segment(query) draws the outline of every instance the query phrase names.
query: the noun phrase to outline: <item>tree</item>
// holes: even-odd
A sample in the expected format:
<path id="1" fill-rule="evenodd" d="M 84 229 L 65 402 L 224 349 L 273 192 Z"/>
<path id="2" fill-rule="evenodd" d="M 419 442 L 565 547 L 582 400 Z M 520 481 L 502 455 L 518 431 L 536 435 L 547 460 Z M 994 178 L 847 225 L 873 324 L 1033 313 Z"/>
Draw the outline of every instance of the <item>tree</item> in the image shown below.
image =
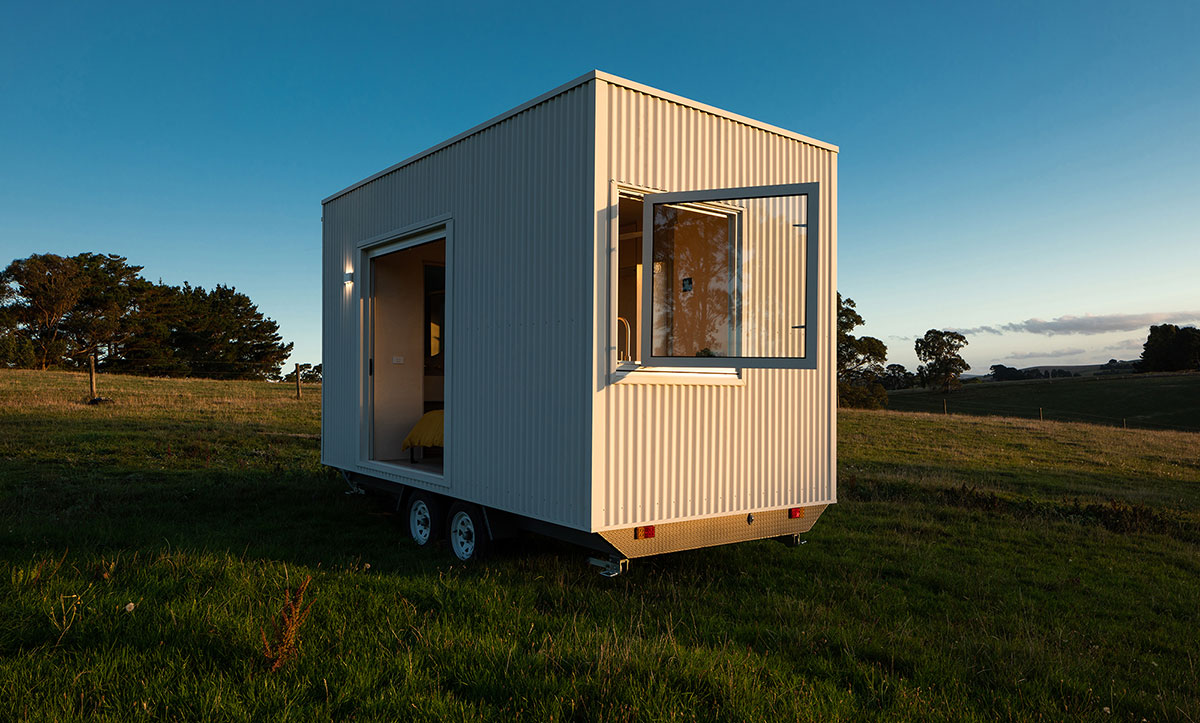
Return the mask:
<path id="1" fill-rule="evenodd" d="M 887 346 L 877 338 L 867 336 L 856 337 L 851 333 L 856 327 L 865 323 L 852 299 L 842 297 L 839 292 L 838 299 L 837 332 L 837 373 L 840 405 L 873 408 L 881 408 L 887 404 L 886 392 L 880 383 L 887 354 Z"/>
<path id="2" fill-rule="evenodd" d="M 262 314 L 247 296 L 221 284 L 208 291 L 200 287 L 155 285 L 140 277 L 141 267 L 130 265 L 124 256 L 84 253 L 71 257 L 43 253 L 14 261 L 0 273 L 0 367 L 35 366 L 44 369 L 54 366 L 82 366 L 95 354 L 99 365 L 110 371 L 233 378 L 264 378 L 276 373 L 293 346 L 282 342 L 276 323 Z"/>
<path id="3" fill-rule="evenodd" d="M 1094 372 L 1098 376 L 1102 375 L 1117 374 L 1145 371 L 1145 369 L 1142 361 L 1123 361 L 1115 359 L 1111 359 L 1099 369 Z"/>
<path id="4" fill-rule="evenodd" d="M 887 391 L 878 381 L 865 384 L 838 384 L 838 402 L 840 407 L 867 409 L 884 409 L 888 403 Z"/>
<path id="5" fill-rule="evenodd" d="M 132 336 L 116 346 L 115 353 L 109 356 L 106 366 L 111 371 L 152 376 L 186 376 L 190 374 L 189 358 L 180 352 L 178 338 L 191 322 L 194 313 L 181 288 L 162 284 L 153 284 L 139 297 L 139 311 L 133 320 Z"/>
<path id="6" fill-rule="evenodd" d="M 923 363 L 917 370 L 923 386 L 930 386 L 942 389 L 943 393 L 947 393 L 952 389 L 961 386 L 959 379 L 961 373 L 971 368 L 958 352 L 969 343 L 961 333 L 931 329 L 915 342 L 915 351 L 918 358 Z"/>
<path id="7" fill-rule="evenodd" d="M 319 363 L 315 365 L 301 364 L 300 366 L 301 382 L 306 384 L 315 383 L 321 383 L 322 379 L 322 364 Z M 295 368 L 282 377 L 280 381 L 294 383 L 295 381 Z"/>
<path id="8" fill-rule="evenodd" d="M 0 368 L 29 368 L 35 366 L 37 357 L 33 344 L 26 337 L 13 327 L 4 326 L 4 322 L 0 320 Z"/>
<path id="9" fill-rule="evenodd" d="M 1009 381 L 1022 380 L 1027 378 L 1026 374 L 1021 370 L 1001 364 L 993 364 L 990 368 L 994 381 L 1000 382 L 1005 381 Z"/>
<path id="10" fill-rule="evenodd" d="M 866 322 L 857 311 L 855 302 L 851 299 L 842 297 L 838 292 L 837 339 L 837 371 L 839 380 L 848 380 L 860 377 L 865 373 L 876 377 L 882 375 L 887 349 L 883 342 L 873 337 L 854 337 L 851 332 L 858 326 L 862 325 Z"/>
<path id="11" fill-rule="evenodd" d="M 990 367 L 991 375 L 994 381 L 1000 382 L 1008 381 L 1064 378 L 1080 376 L 1065 369 L 1051 369 L 1044 371 L 1036 368 L 1024 369 L 1024 370 L 1006 366 L 1002 364 L 995 364 Z"/>
<path id="12" fill-rule="evenodd" d="M 28 368 L 34 366 L 36 359 L 36 355 L 33 345 L 19 327 L 17 323 L 15 310 L 7 302 L 13 291 L 6 285 L 0 285 L 0 368 Z"/>
<path id="13" fill-rule="evenodd" d="M 234 379 L 264 379 L 278 376 L 280 367 L 291 351 L 292 343 L 282 343 L 276 322 L 264 316 L 247 296 L 230 287 L 218 285 L 210 291 L 185 283 L 180 287 L 154 285 L 140 297 L 139 309 L 130 338 L 118 346 L 110 367 L 114 371 L 149 375 L 182 376 Z"/>
<path id="14" fill-rule="evenodd" d="M 169 328 L 170 343 L 177 359 L 181 361 L 190 375 L 213 378 L 264 379 L 276 375 L 293 348 L 293 343 L 283 343 L 278 331 L 278 324 L 261 313 L 249 298 L 232 287 L 218 285 L 209 291 L 185 283 L 172 303 L 180 317 Z"/>
<path id="15" fill-rule="evenodd" d="M 4 288 L 2 300 L 5 312 L 22 331 L 34 350 L 36 365 L 43 369 L 59 362 L 66 351 L 66 342 L 62 334 L 62 321 L 76 305 L 82 295 L 84 285 L 78 265 L 73 258 L 49 254 L 35 254 L 25 259 L 14 260 L 0 275 L 0 287 Z"/>
<path id="16" fill-rule="evenodd" d="M 917 382 L 916 375 L 906 369 L 903 365 L 897 364 L 891 364 L 887 366 L 881 379 L 881 383 L 885 389 L 890 391 L 894 390 L 907 389 L 914 387 Z"/>
<path id="17" fill-rule="evenodd" d="M 1195 327 L 1181 327 L 1170 323 L 1149 327 L 1149 334 L 1141 355 L 1140 371 L 1168 371 L 1191 370 L 1200 368 L 1200 331 Z"/>
<path id="18" fill-rule="evenodd" d="M 73 257 L 80 287 L 80 293 L 75 305 L 63 318 L 61 326 L 66 346 L 64 354 L 77 365 L 85 365 L 88 357 L 94 355 L 102 366 L 119 345 L 133 336 L 140 297 L 146 294 L 151 285 L 139 276 L 142 267 L 129 265 L 126 258 L 112 254 L 83 253 Z"/>

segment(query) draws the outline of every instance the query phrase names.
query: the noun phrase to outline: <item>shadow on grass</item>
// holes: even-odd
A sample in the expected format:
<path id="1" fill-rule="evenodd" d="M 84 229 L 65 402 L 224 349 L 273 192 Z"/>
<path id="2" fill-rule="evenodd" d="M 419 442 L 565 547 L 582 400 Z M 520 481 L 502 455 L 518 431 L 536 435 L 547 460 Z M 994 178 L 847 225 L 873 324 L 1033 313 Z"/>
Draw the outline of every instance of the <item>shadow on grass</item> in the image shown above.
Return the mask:
<path id="1" fill-rule="evenodd" d="M 1136 477 L 1118 473 L 1100 473 L 1093 469 L 1084 472 L 1042 467 L 1024 470 L 1001 466 L 965 468 L 948 464 L 931 464 L 865 461 L 857 460 L 841 466 L 839 472 L 839 488 L 852 487 L 858 481 L 897 482 L 916 489 L 963 485 L 1013 493 L 1032 499 L 1058 501 L 1077 498 L 1106 503 L 1115 500 L 1131 505 L 1144 505 L 1161 509 L 1166 512 L 1192 515 L 1200 512 L 1200 487 L 1180 479 L 1165 480 Z"/>
<path id="2" fill-rule="evenodd" d="M 5 500 L 0 517 L 0 557 L 15 562 L 28 559 L 31 552 L 71 551 L 71 556 L 182 550 L 226 553 L 234 558 L 270 560 L 310 566 L 338 565 L 370 556 L 373 565 L 401 569 L 416 567 L 426 569 L 437 565 L 406 542 L 388 499 L 346 494 L 347 488 L 332 470 L 295 471 L 210 469 L 136 472 L 70 465 L 8 464 L 0 481 L 0 499 Z"/>
<path id="3" fill-rule="evenodd" d="M 1023 518 L 1038 518 L 1099 525 L 1119 534 L 1162 534 L 1190 542 L 1200 542 L 1200 521 L 1195 516 L 1170 508 L 1158 508 L 1111 498 L 1101 502 L 1083 501 L 1078 497 L 1046 500 L 1020 496 L 1004 490 L 999 494 L 994 489 L 982 488 L 963 482 L 954 486 L 924 485 L 898 479 L 860 479 L 855 475 L 850 475 L 839 484 L 845 499 L 873 502 L 919 502 L 977 510 Z"/>
<path id="4" fill-rule="evenodd" d="M 375 573 L 435 575 L 452 567 L 470 576 L 475 571 L 457 562 L 443 542 L 431 549 L 419 549 L 409 539 L 395 508 L 395 497 L 383 494 L 351 494 L 337 472 L 325 467 L 311 472 L 235 471 L 215 469 L 106 475 L 103 470 L 9 465 L 3 497 L 8 501 L 0 515 L 0 559 L 16 565 L 28 562 L 31 556 L 57 559 L 69 551 L 68 563 L 118 555 L 200 552 L 246 561 L 268 561 L 328 569 L 369 563 Z M 538 561 L 548 557 L 572 561 L 581 570 L 590 572 L 585 559 L 594 553 L 582 547 L 544 537 L 523 535 L 496 543 L 488 562 L 513 562 L 535 574 Z"/>

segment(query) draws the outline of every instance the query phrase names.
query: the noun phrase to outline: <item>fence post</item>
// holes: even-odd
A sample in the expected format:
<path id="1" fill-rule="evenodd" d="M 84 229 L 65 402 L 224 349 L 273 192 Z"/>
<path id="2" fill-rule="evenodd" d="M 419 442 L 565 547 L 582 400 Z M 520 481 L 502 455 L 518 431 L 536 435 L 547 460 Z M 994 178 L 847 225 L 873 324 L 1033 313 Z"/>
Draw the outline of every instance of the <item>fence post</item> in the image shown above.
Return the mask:
<path id="1" fill-rule="evenodd" d="M 295 367 L 296 393 L 296 399 L 299 400 L 301 399 L 301 392 L 300 369 L 300 364 L 296 362 Z"/>
<path id="2" fill-rule="evenodd" d="M 943 411 L 944 415 L 948 415 L 948 410 L 947 401 L 944 397 L 943 402 Z"/>
<path id="3" fill-rule="evenodd" d="M 95 354 L 90 354 L 89 360 L 90 400 L 97 398 L 96 367 L 96 359 Z"/>
<path id="4" fill-rule="evenodd" d="M 1039 406 L 1039 421 L 1044 421 L 1043 409 Z"/>

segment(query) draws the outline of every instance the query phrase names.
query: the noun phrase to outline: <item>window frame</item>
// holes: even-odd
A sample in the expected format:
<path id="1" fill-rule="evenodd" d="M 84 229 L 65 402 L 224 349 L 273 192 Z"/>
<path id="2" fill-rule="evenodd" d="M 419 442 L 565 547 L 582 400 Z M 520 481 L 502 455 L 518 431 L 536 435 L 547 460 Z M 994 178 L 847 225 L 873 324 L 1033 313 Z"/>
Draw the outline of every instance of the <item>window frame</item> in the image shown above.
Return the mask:
<path id="1" fill-rule="evenodd" d="M 820 205 L 819 182 L 699 190 L 676 192 L 643 193 L 642 296 L 641 300 L 643 319 L 653 319 L 653 230 L 654 206 L 665 204 L 711 204 L 715 202 L 806 195 L 805 302 L 803 323 L 798 326 L 805 332 L 803 357 L 662 357 L 653 355 L 653 323 L 645 323 L 639 331 L 644 358 L 640 360 L 643 367 L 666 367 L 689 370 L 762 368 L 816 370 L 819 323 L 819 211 Z M 737 286 L 741 295 L 742 275 L 741 260 L 744 226 L 739 215 L 737 238 L 733 240 L 738 257 Z"/>
<path id="2" fill-rule="evenodd" d="M 662 192 L 660 190 L 612 180 L 609 185 L 609 211 L 606 220 L 609 262 L 607 266 L 609 303 L 608 308 L 607 341 L 601 358 L 607 362 L 608 383 L 626 385 L 670 385 L 745 386 L 745 378 L 735 364 L 726 364 L 717 368 L 681 367 L 674 365 L 649 366 L 639 360 L 623 361 L 618 358 L 619 335 L 618 310 L 620 214 L 619 209 L 620 200 L 625 197 L 642 202 L 645 196 Z"/>

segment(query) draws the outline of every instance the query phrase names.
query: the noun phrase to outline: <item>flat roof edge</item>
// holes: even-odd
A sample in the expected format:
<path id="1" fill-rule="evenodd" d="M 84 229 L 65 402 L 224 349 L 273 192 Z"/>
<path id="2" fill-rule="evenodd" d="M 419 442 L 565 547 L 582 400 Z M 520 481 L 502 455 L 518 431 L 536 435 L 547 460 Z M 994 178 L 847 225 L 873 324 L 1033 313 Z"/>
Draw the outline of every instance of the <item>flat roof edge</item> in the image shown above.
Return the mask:
<path id="1" fill-rule="evenodd" d="M 724 118 L 837 153 L 840 150 L 838 146 L 776 126 L 712 106 L 681 96 L 601 71 L 597 70 L 594 73 L 595 78 L 601 80 L 697 110 Z"/>
<path id="2" fill-rule="evenodd" d="M 838 146 L 718 108 L 598 70 L 592 70 L 572 80 L 397 163 L 355 183 L 321 200 L 324 205 L 365 185 L 516 115 L 577 87 L 595 80 L 600 80 L 733 121 L 834 152 L 839 153 Z"/>

